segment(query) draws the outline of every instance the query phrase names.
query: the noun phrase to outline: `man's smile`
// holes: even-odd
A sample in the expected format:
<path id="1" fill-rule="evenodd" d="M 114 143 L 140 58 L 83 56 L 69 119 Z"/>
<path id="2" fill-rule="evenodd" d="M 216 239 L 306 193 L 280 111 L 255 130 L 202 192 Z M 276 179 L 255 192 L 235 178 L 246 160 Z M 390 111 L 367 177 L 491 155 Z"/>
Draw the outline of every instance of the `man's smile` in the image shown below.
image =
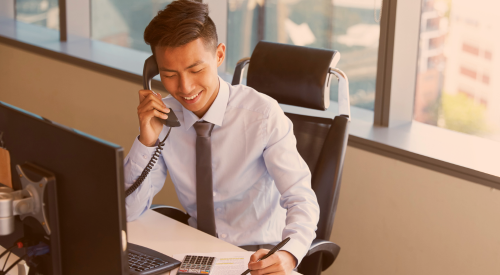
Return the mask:
<path id="1" fill-rule="evenodd" d="M 196 94 L 193 95 L 188 97 L 180 96 L 179 97 L 183 99 L 183 101 L 189 104 L 193 104 L 198 102 L 199 101 L 204 90 L 202 90 Z"/>
<path id="2" fill-rule="evenodd" d="M 191 100 L 197 97 L 201 92 L 200 90 L 200 92 L 190 97 L 182 97 L 187 100 Z"/>

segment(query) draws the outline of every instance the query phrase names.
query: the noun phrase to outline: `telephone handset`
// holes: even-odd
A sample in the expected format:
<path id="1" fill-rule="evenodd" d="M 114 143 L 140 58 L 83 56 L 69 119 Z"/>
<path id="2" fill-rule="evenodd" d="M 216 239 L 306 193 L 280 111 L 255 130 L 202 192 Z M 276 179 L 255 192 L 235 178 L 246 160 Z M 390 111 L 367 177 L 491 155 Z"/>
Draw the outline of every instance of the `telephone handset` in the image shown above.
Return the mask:
<path id="1" fill-rule="evenodd" d="M 158 159 L 172 128 L 181 126 L 181 125 L 171 107 L 167 119 L 161 119 L 157 117 L 164 125 L 170 127 L 168 132 L 164 139 L 159 143 L 153 156 L 150 160 L 148 164 L 134 184 L 126 190 L 126 198 L 132 193 L 140 186 L 156 163 L 157 159 Z M 153 77 L 159 74 L 159 69 L 155 58 L 153 55 L 146 59 L 144 66 L 143 73 L 143 88 L 146 90 L 151 90 L 151 81 Z"/>
<path id="2" fill-rule="evenodd" d="M 153 77 L 159 74 L 159 71 L 157 63 L 155 58 L 153 55 L 146 59 L 144 66 L 143 73 L 143 88 L 146 90 L 151 90 L 151 81 Z M 156 118 L 159 119 L 164 124 L 169 127 L 178 127 L 181 125 L 178 120 L 174 112 L 170 108 L 170 113 L 166 114 L 168 115 L 168 117 L 165 121 L 165 119 Z M 160 112 L 164 113 L 165 112 L 160 111 Z"/>

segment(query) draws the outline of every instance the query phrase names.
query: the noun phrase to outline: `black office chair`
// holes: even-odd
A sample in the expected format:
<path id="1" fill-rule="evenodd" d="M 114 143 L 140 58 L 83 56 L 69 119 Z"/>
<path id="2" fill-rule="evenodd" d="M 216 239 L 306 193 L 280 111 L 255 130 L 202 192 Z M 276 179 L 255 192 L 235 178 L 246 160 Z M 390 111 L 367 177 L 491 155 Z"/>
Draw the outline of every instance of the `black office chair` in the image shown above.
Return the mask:
<path id="1" fill-rule="evenodd" d="M 247 85 L 276 99 L 279 103 L 320 110 L 326 110 L 330 102 L 329 92 L 332 74 L 339 80 L 339 95 L 338 99 L 340 115 L 332 119 L 286 113 L 293 123 L 294 131 L 297 141 L 297 149 L 308 165 L 312 173 L 312 188 L 316 194 L 320 208 L 320 216 L 317 232 L 317 236 L 298 268 L 299 272 L 305 275 L 317 275 L 328 268 L 336 259 L 340 250 L 339 246 L 329 241 L 335 215 L 339 194 L 342 171 L 347 144 L 350 115 L 348 85 L 347 76 L 335 67 L 341 55 L 336 51 L 310 48 L 261 41 L 257 45 L 251 57 L 240 60 L 237 65 L 233 77 L 232 84 L 236 85 L 241 83 L 244 68 L 248 63 Z M 151 206 L 152 209 L 187 224 L 188 215 L 178 209 L 166 206 Z M 243 248 L 254 251 L 262 247 L 271 247 L 264 244 L 256 246 L 244 246 Z"/>

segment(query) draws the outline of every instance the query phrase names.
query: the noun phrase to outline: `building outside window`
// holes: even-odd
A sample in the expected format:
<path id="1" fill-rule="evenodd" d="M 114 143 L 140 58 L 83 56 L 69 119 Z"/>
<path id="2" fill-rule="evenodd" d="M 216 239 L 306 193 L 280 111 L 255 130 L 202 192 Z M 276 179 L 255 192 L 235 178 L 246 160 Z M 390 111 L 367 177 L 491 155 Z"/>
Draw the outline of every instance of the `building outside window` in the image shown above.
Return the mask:
<path id="1" fill-rule="evenodd" d="M 303 46 L 338 50 L 341 54 L 341 59 L 338 65 L 349 77 L 350 87 L 351 105 L 373 110 L 374 106 L 376 73 L 379 37 L 380 30 L 378 20 L 381 2 L 369 0 L 228 0 L 228 13 L 227 72 L 233 74 L 236 63 L 239 59 L 250 56 L 256 44 L 261 40 Z M 331 93 L 331 100 L 337 100 L 337 86 L 332 84 Z"/>
<path id="2" fill-rule="evenodd" d="M 145 1 L 129 0 L 91 0 L 91 38 L 109 43 L 142 51 L 151 52 L 150 46 L 145 43 L 143 38 L 144 30 L 156 13 L 174 0 L 149 0 Z"/>
<path id="3" fill-rule="evenodd" d="M 375 85 L 379 36 L 379 25 L 377 21 L 380 11 L 380 0 L 313 0 L 228 0 L 227 48 L 226 73 L 233 74 L 235 65 L 239 59 L 250 56 L 255 46 L 260 40 L 312 47 L 338 50 L 341 54 L 341 60 L 338 66 L 348 75 L 350 81 L 351 99 L 352 105 L 372 110 L 374 105 Z M 150 47 L 143 42 L 143 31 L 151 19 L 173 0 L 154 0 L 144 1 L 122 0 L 92 0 L 91 5 L 92 29 L 91 34 L 92 38 L 106 42 L 143 51 L 150 52 Z M 337 85 L 332 81 L 331 100 L 337 100 Z M 211 9 L 217 8 L 211 5 Z"/>
<path id="4" fill-rule="evenodd" d="M 45 27 L 52 29 L 59 29 L 59 9 L 58 0 L 16 0 L 16 19 L 19 21 L 31 24 L 33 24 Z"/>
<path id="5" fill-rule="evenodd" d="M 371 110 L 374 108 L 375 89 L 379 36 L 379 22 L 381 0 L 228 0 L 227 46 L 226 73 L 231 75 L 238 60 L 250 56 L 256 44 L 261 40 L 311 47 L 339 50 L 341 59 L 338 65 L 349 77 L 351 105 Z M 145 1 L 125 0 L 91 0 L 91 38 L 105 42 L 146 52 L 151 52 L 149 46 L 144 43 L 143 36 L 144 29 L 156 13 L 174 0 L 149 0 Z M 57 0 L 17 0 L 17 20 L 57 29 L 59 16 Z M 331 86 L 331 100 L 337 100 L 337 86 L 334 80 Z M 426 23 L 432 28 L 436 29 L 438 24 L 435 18 Z M 443 42 L 439 40 L 434 41 L 428 40 L 432 47 L 439 47 Z M 429 61 L 433 64 L 440 61 Z M 218 8 L 211 5 L 211 9 Z"/>
<path id="6" fill-rule="evenodd" d="M 500 82 L 496 81 L 492 76 L 500 74 L 500 38 L 498 34 L 500 30 L 500 17 L 496 14 L 500 3 L 492 0 L 424 0 L 422 8 L 418 66 L 417 81 L 415 97 L 414 119 L 421 122 L 456 131 L 500 141 Z"/>

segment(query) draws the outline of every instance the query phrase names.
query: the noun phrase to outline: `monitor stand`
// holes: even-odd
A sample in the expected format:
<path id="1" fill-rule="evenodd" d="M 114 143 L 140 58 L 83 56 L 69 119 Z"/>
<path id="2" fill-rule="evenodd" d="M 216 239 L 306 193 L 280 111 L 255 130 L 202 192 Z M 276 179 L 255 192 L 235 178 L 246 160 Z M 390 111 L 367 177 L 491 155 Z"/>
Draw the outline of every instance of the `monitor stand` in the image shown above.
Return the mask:
<path id="1" fill-rule="evenodd" d="M 10 235 L 0 238 L 0 243 L 5 247 L 9 247 L 22 237 L 24 240 L 23 252 L 14 254 L 20 257 L 27 255 L 24 259 L 27 263 L 30 269 L 29 274 L 46 275 L 52 274 L 57 275 L 62 275 L 58 211 L 56 180 L 54 174 L 32 163 L 25 163 L 21 165 L 16 165 L 16 169 L 21 181 L 22 189 L 15 191 L 5 186 L 0 188 L 0 193 L 8 193 L 7 197 L 11 197 L 11 203 L 6 204 L 2 204 L 2 208 L 7 208 L 11 207 L 11 219 L 5 218 L 0 219 L 0 233 Z M 14 252 L 19 251 L 19 249 L 14 249 Z M 20 218 L 14 217 L 18 214 Z"/>

